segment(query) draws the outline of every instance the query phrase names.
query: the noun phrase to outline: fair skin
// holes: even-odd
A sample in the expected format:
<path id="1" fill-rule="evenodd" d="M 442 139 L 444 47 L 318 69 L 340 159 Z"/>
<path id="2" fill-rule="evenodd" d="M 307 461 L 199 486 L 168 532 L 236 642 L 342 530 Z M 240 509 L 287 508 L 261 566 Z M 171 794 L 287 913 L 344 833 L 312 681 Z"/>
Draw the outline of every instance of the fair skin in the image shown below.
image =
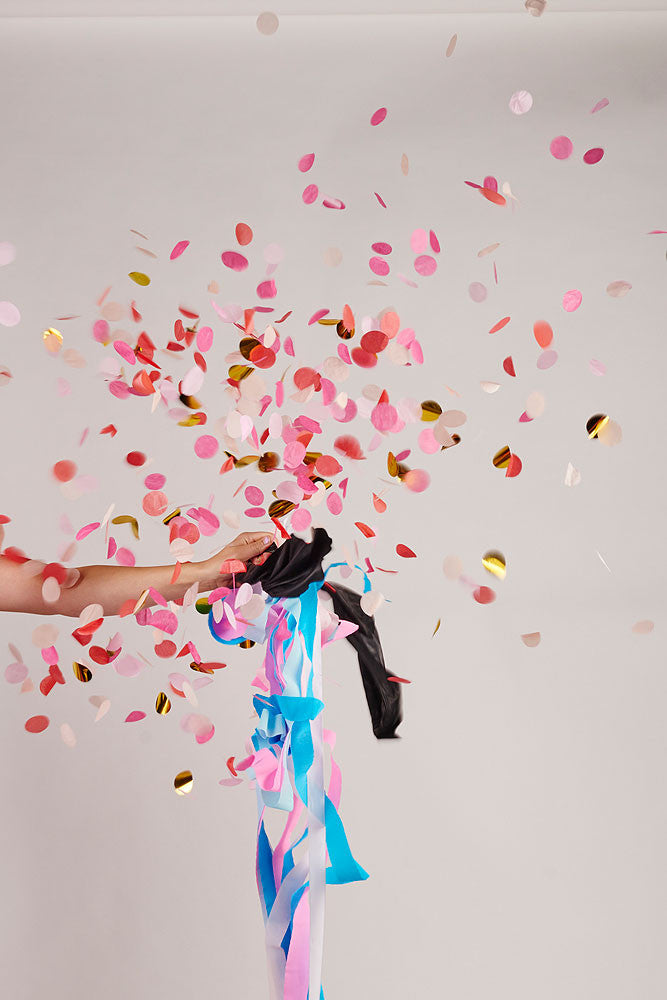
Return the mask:
<path id="1" fill-rule="evenodd" d="M 261 555 L 276 540 L 272 532 L 243 532 L 213 556 L 203 561 L 183 563 L 176 583 L 170 583 L 175 565 L 142 566 L 96 565 L 76 567 L 68 570 L 68 579 L 62 584 L 59 599 L 52 603 L 45 602 L 42 595 L 42 572 L 33 575 L 25 568 L 28 564 L 20 564 L 2 555 L 4 528 L 0 523 L 0 611 L 47 615 L 60 615 L 77 618 L 88 605 L 97 604 L 102 606 L 105 617 L 117 615 L 125 602 L 131 598 L 137 601 L 150 586 L 168 601 L 181 601 L 188 590 L 196 583 L 199 595 L 232 584 L 232 575 L 220 571 L 227 560 L 237 560 L 243 563 L 261 563 L 266 558 Z M 158 604 L 148 596 L 140 607 L 147 607 Z M 240 585 L 243 573 L 236 577 Z"/>

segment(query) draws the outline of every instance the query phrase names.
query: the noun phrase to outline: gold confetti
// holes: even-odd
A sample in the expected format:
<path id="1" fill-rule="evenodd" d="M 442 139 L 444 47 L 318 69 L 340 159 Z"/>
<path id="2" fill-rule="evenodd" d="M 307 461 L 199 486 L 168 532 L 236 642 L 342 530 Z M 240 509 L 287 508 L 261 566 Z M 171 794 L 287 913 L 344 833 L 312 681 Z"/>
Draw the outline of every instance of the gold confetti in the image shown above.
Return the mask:
<path id="1" fill-rule="evenodd" d="M 185 770 L 177 774 L 174 780 L 174 787 L 177 794 L 183 795 L 188 794 L 191 792 L 193 785 L 193 776 L 191 771 Z"/>
<path id="2" fill-rule="evenodd" d="M 438 631 L 440 627 L 441 623 L 440 617 L 437 621 L 433 632 L 431 638 L 433 638 Z"/>
<path id="3" fill-rule="evenodd" d="M 435 400 L 426 400 L 421 403 L 421 421 L 431 422 L 437 420 L 442 413 L 442 407 Z"/>
<path id="4" fill-rule="evenodd" d="M 150 278 L 143 272 L 134 271 L 128 273 L 128 277 L 136 283 L 142 286 L 146 286 L 150 284 Z"/>
<path id="5" fill-rule="evenodd" d="M 596 414 L 589 418 L 586 424 L 586 428 L 590 439 L 596 438 L 609 421 L 609 416 L 602 414 Z"/>
<path id="6" fill-rule="evenodd" d="M 497 468 L 506 468 L 509 464 L 511 457 L 511 451 L 509 446 L 504 446 L 493 456 L 493 465 Z"/>
<path id="7" fill-rule="evenodd" d="M 82 682 L 89 682 L 92 678 L 93 675 L 90 669 L 86 665 L 73 661 L 73 670 L 77 679 Z"/>
<path id="8" fill-rule="evenodd" d="M 112 524 L 117 524 L 130 523 L 135 539 L 139 540 L 139 531 L 138 522 L 136 518 L 130 515 L 120 515 L 112 519 Z"/>
<path id="9" fill-rule="evenodd" d="M 155 707 L 158 714 L 165 715 L 171 710 L 171 702 L 167 694 L 161 691 L 156 698 L 156 703 Z"/>
<path id="10" fill-rule="evenodd" d="M 56 328 L 47 328 L 42 334 L 44 345 L 49 352 L 49 353 L 56 354 L 61 348 L 63 341 L 63 336 Z"/>
<path id="11" fill-rule="evenodd" d="M 504 579 L 506 575 L 506 561 L 504 555 L 497 551 L 488 551 L 483 556 L 482 561 L 484 568 L 493 575 L 500 579 Z"/>

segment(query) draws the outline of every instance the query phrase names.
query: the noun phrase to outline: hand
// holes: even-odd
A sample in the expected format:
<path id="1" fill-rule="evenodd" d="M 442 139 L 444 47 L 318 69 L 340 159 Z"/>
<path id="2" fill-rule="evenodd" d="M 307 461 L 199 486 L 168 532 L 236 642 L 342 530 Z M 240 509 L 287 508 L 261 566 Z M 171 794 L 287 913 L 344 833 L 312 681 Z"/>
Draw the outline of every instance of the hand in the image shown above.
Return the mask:
<path id="1" fill-rule="evenodd" d="M 256 565 L 260 565 L 269 557 L 265 550 L 276 540 L 274 532 L 244 532 L 239 535 L 231 542 L 212 557 L 197 564 L 200 570 L 199 593 L 231 585 L 233 576 L 229 573 L 221 573 L 221 567 L 227 560 L 238 560 L 244 563 L 251 562 Z"/>

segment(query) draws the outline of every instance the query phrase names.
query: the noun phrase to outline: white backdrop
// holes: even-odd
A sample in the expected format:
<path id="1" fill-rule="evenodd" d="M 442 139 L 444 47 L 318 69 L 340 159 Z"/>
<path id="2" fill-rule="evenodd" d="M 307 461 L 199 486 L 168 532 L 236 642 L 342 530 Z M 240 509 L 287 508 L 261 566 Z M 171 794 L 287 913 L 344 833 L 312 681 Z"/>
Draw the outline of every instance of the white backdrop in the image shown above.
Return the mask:
<path id="1" fill-rule="evenodd" d="M 468 1000 L 663 1000 L 665 977 L 665 736 L 664 329 L 665 236 L 646 234 L 667 227 L 664 185 L 667 16 L 663 14 L 528 14 L 500 15 L 285 18 L 274 36 L 260 35 L 252 18 L 3 20 L 0 40 L 2 240 L 16 244 L 16 260 L 0 270 L 0 298 L 17 303 L 22 322 L 0 330 L 0 360 L 13 375 L 0 389 L 0 511 L 12 517 L 5 540 L 36 558 L 56 559 L 69 538 L 59 527 L 64 512 L 77 527 L 101 518 L 109 505 L 141 516 L 141 563 L 169 562 L 164 529 L 137 508 L 143 474 L 122 462 L 128 450 L 144 450 L 167 477 L 170 503 L 243 508 L 232 498 L 241 474 L 224 477 L 192 454 L 195 430 L 111 397 L 97 365 L 112 352 L 91 340 L 97 299 L 109 284 L 118 302 L 141 299 L 145 330 L 164 347 L 181 303 L 198 309 L 217 334 L 204 400 L 212 415 L 224 413 L 224 356 L 238 341 L 210 307 L 209 281 L 220 283 L 219 301 L 253 305 L 265 244 L 282 245 L 275 315 L 294 309 L 289 326 L 301 363 L 317 364 L 337 347 L 335 332 L 306 322 L 319 307 L 371 316 L 392 306 L 424 345 L 425 365 L 354 373 L 350 393 L 373 381 L 395 394 L 455 405 L 467 413 L 460 446 L 432 456 L 420 455 L 415 424 L 400 439 L 433 480 L 421 496 L 386 483 L 385 447 L 352 473 L 343 517 L 319 516 L 341 550 L 354 542 L 380 566 L 400 570 L 380 582 L 388 602 L 376 617 L 389 668 L 405 678 L 403 739 L 378 743 L 372 735 L 355 659 L 349 648 L 325 650 L 325 724 L 336 730 L 343 785 L 341 812 L 353 852 L 372 877 L 328 893 L 324 979 L 327 999 L 439 995 Z M 74 620 L 57 619 L 66 685 L 43 698 L 36 686 L 45 671 L 31 631 L 48 619 L 6 614 L 1 623 L 3 670 L 20 648 L 37 689 L 29 694 L 4 681 L 0 700 L 3 779 L 1 964 L 4 993 L 13 1000 L 206 996 L 264 998 L 266 991 L 261 919 L 254 882 L 255 801 L 251 791 L 217 785 L 253 727 L 249 685 L 262 651 L 228 653 L 228 670 L 200 695 L 217 728 L 214 741 L 198 747 L 173 717 L 125 726 L 126 713 L 154 700 L 171 667 L 157 660 L 135 679 L 100 672 L 85 689 L 72 675 Z M 423 279 L 413 272 L 410 233 L 433 227 L 442 245 L 437 274 Z M 234 275 L 219 262 L 240 220 L 254 227 L 253 267 Z M 68 501 L 48 473 L 61 458 L 73 458 L 98 488 Z M 466 574 L 497 590 L 497 601 L 484 607 L 441 570 L 445 555 L 460 555 Z M 41 333 L 53 325 L 88 361 L 80 372 L 44 351 Z M 499 208 L 463 184 L 490 175 L 509 183 L 519 205 Z M 538 371 L 532 323 L 550 321 L 560 359 L 549 371 Z M 587 438 L 586 420 L 605 412 L 621 425 L 624 440 L 613 449 Z M 392 270 L 384 286 L 369 284 L 370 243 L 393 243 Z M 311 180 L 347 205 L 341 212 L 301 203 L 301 189 Z M 524 470 L 508 480 L 491 457 L 506 443 L 521 456 Z M 100 533 L 80 543 L 72 565 L 105 561 Z M 496 582 L 480 565 L 490 547 L 506 554 L 507 578 Z M 111 618 L 106 639 L 118 628 L 151 660 L 146 634 Z M 544 416 L 520 425 L 528 394 L 538 390 L 546 399 Z M 522 88 L 535 98 L 531 112 L 517 117 L 508 108 L 509 95 Z M 172 776 L 189 766 L 197 777 L 191 796 L 174 795 Z M 548 144 L 563 133 L 575 143 L 570 160 L 553 159 Z M 43 711 L 53 720 L 46 733 L 28 734 L 23 721 Z M 89 694 L 108 694 L 113 709 L 96 724 Z M 370 491 L 383 489 L 390 508 L 380 519 L 370 506 Z M 561 296 L 576 287 L 584 297 L 577 312 L 564 312 Z M 151 273 L 150 289 L 138 289 L 125 277 L 132 269 Z M 66 720 L 78 736 L 74 749 L 61 742 L 57 726 Z M 221 657 L 200 619 L 203 658 Z M 364 543 L 353 521 L 374 523 L 378 539 Z M 606 151 L 600 164 L 582 164 L 582 152 L 598 145 Z M 475 304 L 467 290 L 473 280 L 487 285 L 487 299 Z M 182 238 L 192 242 L 183 258 L 170 263 L 169 250 Z M 311 176 L 297 172 L 300 155 L 317 154 Z M 617 279 L 633 285 L 621 299 L 605 293 Z M 569 461 L 582 473 L 578 486 L 563 483 Z M 416 550 L 417 560 L 396 558 L 398 541 Z M 540 630 L 541 645 L 527 649 L 520 636 Z M 369 115 L 383 105 L 388 119 L 372 129 Z M 338 268 L 325 263 L 329 246 L 343 252 Z M 505 314 L 513 321 L 491 338 L 487 331 Z M 634 623 L 653 620 L 651 634 L 633 634 Z M 202 559 L 219 547 L 209 539 L 199 542 Z M 114 440 L 98 432 L 111 421 L 120 429 Z M 483 379 L 502 383 L 494 395 L 480 389 Z M 591 358 L 604 362 L 606 375 L 591 372 Z M 501 370 L 511 353 L 518 378 Z"/>

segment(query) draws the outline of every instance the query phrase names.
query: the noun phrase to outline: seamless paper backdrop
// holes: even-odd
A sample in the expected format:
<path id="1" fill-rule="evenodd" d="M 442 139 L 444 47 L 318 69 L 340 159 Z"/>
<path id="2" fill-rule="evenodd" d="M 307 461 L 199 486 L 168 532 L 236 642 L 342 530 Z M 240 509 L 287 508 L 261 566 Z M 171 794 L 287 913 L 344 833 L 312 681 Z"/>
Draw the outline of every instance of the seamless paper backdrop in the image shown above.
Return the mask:
<path id="1" fill-rule="evenodd" d="M 262 36 L 252 18 L 3 20 L 0 54 L 2 142 L 0 240 L 16 244 L 17 259 L 0 270 L 0 299 L 17 303 L 22 321 L 0 329 L 0 361 L 13 375 L 0 389 L 0 511 L 12 517 L 5 541 L 42 560 L 58 559 L 63 511 L 76 526 L 136 509 L 143 473 L 122 463 L 127 450 L 143 450 L 168 477 L 169 503 L 232 507 L 241 471 L 225 476 L 193 455 L 193 430 L 113 399 L 97 366 L 112 351 L 91 340 L 97 300 L 108 285 L 121 303 L 140 296 L 146 332 L 164 346 L 181 303 L 198 309 L 217 334 L 204 399 L 211 408 L 237 338 L 212 310 L 207 283 L 219 281 L 218 301 L 254 305 L 263 245 L 282 245 L 275 316 L 294 309 L 289 325 L 299 363 L 318 365 L 339 343 L 332 328 L 306 323 L 318 307 L 337 317 L 348 302 L 360 318 L 391 306 L 423 343 L 425 365 L 356 370 L 345 388 L 358 396 L 365 384 L 466 411 L 460 446 L 426 457 L 416 445 L 421 424 L 407 426 L 400 443 L 433 480 L 421 496 L 387 483 L 385 445 L 350 473 L 348 500 L 339 520 L 317 509 L 341 559 L 352 545 L 398 575 L 376 574 L 387 601 L 376 617 L 389 669 L 407 679 L 402 739 L 378 744 L 371 733 L 354 654 L 341 643 L 324 652 L 326 725 L 336 730 L 343 785 L 341 811 L 355 856 L 372 877 L 328 892 L 324 979 L 328 999 L 439 995 L 468 1000 L 663 1000 L 665 976 L 665 660 L 664 274 L 667 220 L 664 186 L 666 17 L 664 13 L 505 15 L 284 18 L 274 36 Z M 99 723 L 66 662 L 67 685 L 46 698 L 2 681 L 1 965 L 5 994 L 12 999 L 266 997 L 262 926 L 254 885 L 255 801 L 247 788 L 220 788 L 227 756 L 240 751 L 252 727 L 249 686 L 262 650 L 228 655 L 225 675 L 200 696 L 217 729 L 213 742 L 197 747 L 173 719 L 124 726 L 126 713 L 153 700 L 171 667 L 158 661 L 136 678 L 95 677 L 95 690 L 112 698 L 112 711 Z M 50 619 L 4 614 L 0 627 L 3 670 L 19 646 L 37 684 L 43 667 L 31 631 Z M 72 458 L 99 486 L 76 501 L 66 500 L 48 472 L 60 458 Z M 434 276 L 416 275 L 409 238 L 415 228 L 435 229 L 442 247 Z M 236 275 L 220 263 L 240 220 L 254 227 L 253 265 Z M 497 592 L 496 602 L 483 606 L 441 570 L 446 555 L 459 555 L 466 574 Z M 85 371 L 72 370 L 44 350 L 41 333 L 52 325 L 89 361 Z M 170 562 L 161 521 L 142 517 L 141 563 Z M 559 361 L 540 372 L 532 326 L 540 318 L 552 324 Z M 588 439 L 586 420 L 606 413 L 623 428 L 615 448 Z M 373 241 L 392 243 L 391 272 L 379 286 L 367 265 Z M 517 201 L 497 207 L 464 182 L 507 181 Z M 301 192 L 308 182 L 347 205 L 341 212 L 302 203 Z M 505 444 L 522 458 L 521 475 L 507 479 L 491 458 Z M 100 533 L 80 543 L 73 565 L 105 561 Z M 495 581 L 480 564 L 489 548 L 507 558 L 507 578 Z M 174 795 L 172 776 L 189 766 L 197 778 L 190 797 Z M 526 89 L 534 96 L 531 111 L 515 116 L 507 106 L 512 93 Z M 45 734 L 26 734 L 23 721 L 42 710 L 53 717 Z M 547 401 L 542 417 L 519 423 L 531 391 Z M 564 134 L 575 147 L 566 161 L 552 157 L 549 143 Z M 222 546 L 232 531 L 198 543 L 200 559 Z M 561 299 L 570 288 L 582 291 L 582 305 L 566 313 Z M 150 289 L 137 289 L 126 276 L 133 269 L 151 274 Z M 138 253 L 133 228 L 146 235 L 155 260 Z M 72 750 L 57 735 L 63 720 L 78 734 Z M 192 241 L 184 256 L 170 263 L 169 250 L 182 238 Z M 151 659 L 150 638 L 133 629 L 135 647 Z M 297 159 L 310 151 L 317 157 L 309 174 L 298 173 Z M 379 536 L 365 542 L 355 520 L 375 524 Z M 381 518 L 369 503 L 374 489 L 389 503 Z M 201 620 L 201 655 L 217 654 Z M 622 298 L 605 292 L 617 280 L 633 286 Z M 582 474 L 578 486 L 564 485 L 569 462 Z M 395 544 L 409 544 L 418 558 L 398 559 Z M 472 281 L 486 285 L 485 301 L 470 298 Z M 538 630 L 542 642 L 528 649 L 519 637 Z M 583 153 L 603 147 L 602 161 L 585 165 Z M 64 647 L 75 620 L 58 618 Z M 651 634 L 633 634 L 635 622 L 654 621 Z M 512 323 L 491 337 L 487 331 L 507 314 Z M 98 434 L 111 421 L 120 429 L 115 440 Z M 369 117 L 382 106 L 388 117 L 374 128 Z M 324 255 L 333 246 L 343 257 L 334 268 Z M 59 395 L 57 378 L 69 379 L 71 394 Z M 484 380 L 502 383 L 493 395 L 479 387 Z M 517 378 L 501 368 L 511 354 Z"/>

